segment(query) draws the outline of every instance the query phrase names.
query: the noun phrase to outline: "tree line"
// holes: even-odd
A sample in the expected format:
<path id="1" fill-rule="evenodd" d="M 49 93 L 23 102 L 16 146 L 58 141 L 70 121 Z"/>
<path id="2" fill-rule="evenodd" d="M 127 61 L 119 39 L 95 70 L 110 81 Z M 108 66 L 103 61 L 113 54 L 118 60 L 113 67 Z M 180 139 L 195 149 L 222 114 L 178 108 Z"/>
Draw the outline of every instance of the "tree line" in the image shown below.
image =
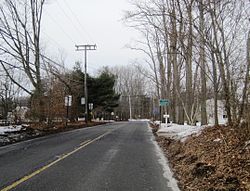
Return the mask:
<path id="1" fill-rule="evenodd" d="M 65 69 L 63 61 L 56 61 L 49 58 L 46 54 L 41 37 L 43 14 L 47 1 L 43 0 L 15 0 L 11 1 L 7 0 L 0 1 L 0 76 L 1 80 L 0 87 L 0 104 L 2 112 L 1 118 L 6 118 L 9 111 L 12 111 L 20 102 L 21 95 L 28 97 L 28 106 L 30 107 L 29 118 L 41 121 L 51 121 L 55 118 L 65 119 L 65 111 L 64 98 L 67 95 L 73 95 L 73 101 L 69 116 L 74 119 L 83 114 L 82 106 L 80 104 L 80 98 L 83 97 L 83 91 L 84 87 L 83 83 L 84 75 L 80 69 L 79 64 L 71 71 Z M 116 77 L 105 68 L 98 76 L 94 77 L 88 75 L 89 101 L 94 104 L 95 114 L 102 116 L 102 112 L 111 112 L 117 106 L 117 102 L 119 95 L 114 92 L 114 86 Z"/>
<path id="2" fill-rule="evenodd" d="M 142 61 L 141 67 L 146 68 L 141 72 L 154 83 L 156 95 L 157 99 L 166 98 L 171 100 L 171 106 L 165 110 L 171 114 L 173 121 L 179 123 L 186 121 L 190 124 L 194 124 L 200 114 L 202 124 L 207 124 L 207 99 L 213 99 L 214 105 L 214 121 L 217 126 L 218 122 L 218 100 L 223 100 L 225 107 L 226 116 L 229 124 L 238 123 L 243 119 L 246 119 L 249 112 L 249 41 L 250 36 L 249 25 L 249 10 L 250 2 L 241 0 L 138 0 L 131 2 L 132 10 L 127 11 L 124 18 L 125 24 L 139 31 L 143 40 L 139 40 L 130 45 L 130 48 L 144 53 L 147 58 Z"/>
<path id="3" fill-rule="evenodd" d="M 73 70 L 61 74 L 59 79 L 54 76 L 50 79 L 46 79 L 46 83 L 44 87 L 45 92 L 44 92 L 43 96 L 38 99 L 42 99 L 44 103 L 40 109 L 39 106 L 39 101 L 31 97 L 31 107 L 30 118 L 37 119 L 46 119 L 49 123 L 56 119 L 62 120 L 66 119 L 66 115 L 67 109 L 65 101 L 65 96 L 72 96 L 72 101 L 68 108 L 69 114 L 68 118 L 72 121 L 77 121 L 79 117 L 86 117 L 84 106 L 85 103 L 82 103 L 81 99 L 84 98 L 84 78 L 85 74 L 81 71 L 80 63 L 77 63 Z M 87 73 L 88 104 L 93 104 L 93 108 L 88 107 L 88 115 L 94 118 L 103 118 L 111 115 L 109 114 L 114 111 L 114 108 L 118 106 L 118 102 L 120 95 L 115 92 L 114 88 L 116 77 L 114 74 L 110 73 L 107 68 L 103 68 L 97 76 L 91 76 Z M 42 110 L 42 113 L 39 112 Z"/>

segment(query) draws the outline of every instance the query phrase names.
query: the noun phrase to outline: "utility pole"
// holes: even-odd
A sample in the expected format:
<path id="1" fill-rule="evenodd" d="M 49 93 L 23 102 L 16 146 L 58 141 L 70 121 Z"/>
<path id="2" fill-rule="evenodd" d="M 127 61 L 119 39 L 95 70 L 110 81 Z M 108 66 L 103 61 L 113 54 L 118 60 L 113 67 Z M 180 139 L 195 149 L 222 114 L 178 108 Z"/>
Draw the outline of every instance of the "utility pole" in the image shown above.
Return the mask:
<path id="1" fill-rule="evenodd" d="M 86 44 L 88 45 L 75 45 L 76 49 L 76 51 L 84 51 L 84 61 L 85 59 L 84 65 L 85 71 L 84 86 L 85 102 L 85 121 L 87 125 L 88 121 L 88 98 L 87 81 L 87 51 L 90 50 L 96 50 L 96 45 L 92 45 Z"/>
<path id="2" fill-rule="evenodd" d="M 128 97 L 129 99 L 129 107 L 130 119 L 132 119 L 132 111 L 131 98 L 130 93 Z"/>

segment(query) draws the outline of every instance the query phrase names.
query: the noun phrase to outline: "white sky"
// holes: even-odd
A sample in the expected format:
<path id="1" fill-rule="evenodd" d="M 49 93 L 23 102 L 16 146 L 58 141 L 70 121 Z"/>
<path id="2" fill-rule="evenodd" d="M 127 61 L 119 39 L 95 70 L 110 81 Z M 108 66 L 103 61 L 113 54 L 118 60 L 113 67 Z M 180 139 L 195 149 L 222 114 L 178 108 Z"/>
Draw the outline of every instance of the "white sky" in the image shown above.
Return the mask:
<path id="1" fill-rule="evenodd" d="M 75 52 L 75 44 L 97 44 L 97 51 L 88 51 L 88 69 L 90 73 L 95 73 L 100 67 L 108 65 L 110 66 L 119 65 L 125 65 L 130 63 L 138 57 L 139 53 L 123 47 L 134 39 L 138 38 L 136 32 L 132 29 L 125 26 L 121 20 L 125 10 L 129 10 L 129 3 L 125 0 L 49 0 L 45 7 L 43 18 L 42 35 L 46 53 L 55 58 L 59 58 L 61 54 L 66 60 L 66 68 L 72 68 L 77 60 L 83 61 L 83 52 Z"/>

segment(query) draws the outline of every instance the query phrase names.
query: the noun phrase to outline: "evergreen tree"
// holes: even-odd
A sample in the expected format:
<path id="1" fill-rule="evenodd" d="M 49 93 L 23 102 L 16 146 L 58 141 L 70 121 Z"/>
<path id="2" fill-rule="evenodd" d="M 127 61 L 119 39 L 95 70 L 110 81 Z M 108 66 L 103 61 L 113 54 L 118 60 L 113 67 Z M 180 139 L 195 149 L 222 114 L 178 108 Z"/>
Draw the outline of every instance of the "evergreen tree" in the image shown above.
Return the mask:
<path id="1" fill-rule="evenodd" d="M 109 112 L 113 112 L 114 108 L 118 106 L 118 102 L 120 95 L 115 92 L 114 87 L 116 79 L 116 76 L 110 72 L 106 69 L 104 70 L 103 70 L 99 76 L 95 78 L 89 79 L 88 83 L 89 85 L 89 103 L 94 103 L 94 107 L 99 111 Z"/>
<path id="2" fill-rule="evenodd" d="M 93 103 L 94 107 L 94 112 L 100 116 L 102 116 L 102 113 L 110 113 L 114 111 L 114 108 L 118 106 L 118 102 L 120 95 L 116 94 L 114 88 L 116 80 L 116 76 L 110 72 L 106 67 L 97 77 L 93 77 L 88 74 L 87 73 L 88 96 L 88 103 Z M 73 71 L 67 74 L 68 84 L 66 94 L 73 96 L 73 104 L 71 108 L 71 112 L 72 116 L 82 116 L 84 112 L 84 107 L 80 104 L 81 97 L 84 97 L 84 74 L 81 70 L 79 62 L 75 66 Z"/>

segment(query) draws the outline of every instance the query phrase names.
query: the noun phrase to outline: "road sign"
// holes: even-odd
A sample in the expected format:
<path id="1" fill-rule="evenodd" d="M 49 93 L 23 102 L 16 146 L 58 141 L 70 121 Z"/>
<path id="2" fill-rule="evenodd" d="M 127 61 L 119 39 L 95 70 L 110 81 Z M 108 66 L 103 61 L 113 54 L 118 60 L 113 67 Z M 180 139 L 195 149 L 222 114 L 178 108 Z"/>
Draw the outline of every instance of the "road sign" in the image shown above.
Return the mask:
<path id="1" fill-rule="evenodd" d="M 161 106 L 168 106 L 170 104 L 170 100 L 168 99 L 160 99 L 159 104 Z"/>
<path id="2" fill-rule="evenodd" d="M 70 107 L 68 106 L 72 106 L 72 96 L 71 95 L 67 95 L 65 98 L 65 106 Z"/>
<path id="3" fill-rule="evenodd" d="M 165 118 L 169 118 L 171 116 L 167 114 L 164 114 L 163 117 Z"/>
<path id="4" fill-rule="evenodd" d="M 93 103 L 89 103 L 89 109 L 92 110 L 93 110 Z"/>
<path id="5" fill-rule="evenodd" d="M 85 105 L 85 98 L 83 96 L 81 99 L 81 105 Z"/>

